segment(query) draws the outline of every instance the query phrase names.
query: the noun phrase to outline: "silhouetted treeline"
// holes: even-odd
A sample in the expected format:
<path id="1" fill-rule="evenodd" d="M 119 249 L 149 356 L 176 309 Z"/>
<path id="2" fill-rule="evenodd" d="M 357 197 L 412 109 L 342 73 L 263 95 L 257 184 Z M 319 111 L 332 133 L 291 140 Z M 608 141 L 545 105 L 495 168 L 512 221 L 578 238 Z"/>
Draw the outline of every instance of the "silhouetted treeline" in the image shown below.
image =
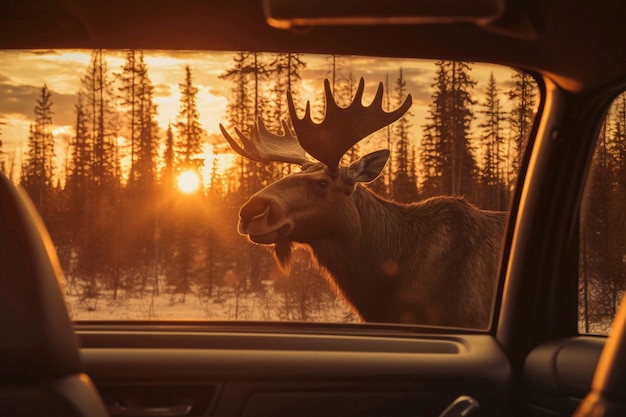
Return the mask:
<path id="1" fill-rule="evenodd" d="M 282 319 L 312 320 L 337 298 L 305 252 L 295 258 L 290 274 L 278 270 L 269 250 L 251 244 L 236 233 L 238 209 L 252 193 L 295 169 L 287 164 L 259 164 L 237 156 L 225 172 L 217 169 L 220 161 L 204 161 L 203 146 L 208 136 L 201 126 L 193 68 L 186 65 L 179 78 L 180 102 L 177 118 L 163 131 L 156 122 L 159 111 L 154 102 L 154 90 L 142 50 L 127 50 L 124 65 L 112 72 L 107 66 L 105 52 L 96 50 L 81 77 L 75 105 L 75 124 L 64 167 L 55 167 L 53 134 L 54 98 L 44 84 L 35 106 L 35 116 L 19 180 L 34 200 L 50 230 L 68 279 L 68 288 L 83 301 L 169 294 L 173 302 L 185 302 L 190 293 L 203 299 L 242 299 L 249 294 L 271 294 Z M 390 148 L 392 157 L 382 176 L 370 185 L 378 194 L 407 203 L 439 194 L 460 195 L 484 209 L 507 210 L 519 160 L 531 124 L 537 93 L 533 80 L 523 72 L 511 71 L 509 78 L 497 81 L 493 75 L 487 85 L 479 85 L 471 77 L 472 63 L 440 61 L 433 65 L 433 78 L 423 82 L 431 85 L 432 96 L 427 120 L 414 122 L 410 112 L 391 126 L 376 133 L 346 153 L 345 163 L 377 148 Z M 301 112 L 305 103 L 299 97 L 302 70 L 308 67 L 305 55 L 238 52 L 220 77 L 231 86 L 225 123 L 229 129 L 236 127 L 248 135 L 257 117 L 262 117 L 270 129 L 279 132 L 282 120 L 287 120 L 286 91 L 292 91 Z M 355 71 L 346 57 L 329 56 L 323 69 L 338 103 L 345 107 L 352 99 L 360 73 Z M 389 111 L 403 101 L 410 89 L 403 67 L 395 74 L 386 75 L 384 107 Z M 203 176 L 211 166 L 208 181 L 192 194 L 182 193 L 175 184 L 179 173 L 189 170 Z M 257 318 L 243 301 L 233 303 L 233 318 Z M 323 117 L 323 92 L 321 79 L 319 94 L 313 101 L 314 117 Z M 366 77 L 367 85 L 380 82 Z"/>

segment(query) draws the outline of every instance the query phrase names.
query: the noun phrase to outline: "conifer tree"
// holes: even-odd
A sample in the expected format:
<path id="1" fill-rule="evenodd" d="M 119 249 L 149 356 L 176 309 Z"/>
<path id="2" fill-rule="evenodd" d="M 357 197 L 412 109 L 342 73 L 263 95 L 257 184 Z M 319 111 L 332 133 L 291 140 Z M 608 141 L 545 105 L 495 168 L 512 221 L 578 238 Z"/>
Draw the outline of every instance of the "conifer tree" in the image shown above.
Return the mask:
<path id="1" fill-rule="evenodd" d="M 398 201 L 407 202 L 414 201 L 417 196 L 417 182 L 415 176 L 414 163 L 412 157 L 412 153 L 409 134 L 411 126 L 409 118 L 412 114 L 409 110 L 392 125 L 392 139 L 395 143 L 394 149 L 393 186 L 393 198 Z M 403 71 L 401 67 L 394 88 L 394 98 L 397 106 L 401 105 L 407 96 L 406 81 L 403 76 Z"/>
<path id="2" fill-rule="evenodd" d="M 198 233 L 198 210 L 195 205 L 200 197 L 200 191 L 192 195 L 182 196 L 175 209 L 176 219 L 173 254 L 168 272 L 168 282 L 172 285 L 175 292 L 182 295 L 181 301 L 184 302 L 186 295 L 190 290 L 195 273 L 194 268 L 194 247 L 199 238 Z M 174 143 L 176 171 L 193 170 L 200 179 L 203 162 L 200 156 L 202 149 L 202 137 L 204 133 L 199 121 L 199 113 L 197 107 L 197 94 L 199 90 L 193 83 L 191 68 L 188 64 L 185 68 L 185 79 L 179 86 L 181 93 L 180 106 L 175 126 L 178 134 Z"/>
<path id="3" fill-rule="evenodd" d="M 202 140 L 203 130 L 200 124 L 197 106 L 197 98 L 198 88 L 193 84 L 191 68 L 188 64 L 185 68 L 185 78 L 183 82 L 179 84 L 181 95 L 179 112 L 177 117 L 175 126 L 178 134 L 175 146 L 177 163 L 179 170 L 186 169 L 192 169 L 199 175 L 203 162 L 198 155 L 202 153 Z"/>
<path id="4" fill-rule="evenodd" d="M 148 74 L 148 69 L 144 59 L 143 51 L 129 50 L 127 54 L 125 63 L 122 67 L 122 73 L 118 76 L 121 83 L 120 90 L 122 94 L 122 104 L 126 111 L 127 129 L 131 144 L 129 185 L 133 188 L 150 192 L 156 183 L 156 164 L 158 144 L 157 123 L 155 119 L 157 112 L 157 108 L 153 101 L 153 93 L 154 89 Z"/>
<path id="5" fill-rule="evenodd" d="M 429 122 L 424 127 L 424 137 L 422 142 L 421 157 L 425 169 L 424 190 L 425 196 L 441 194 L 468 196 L 474 195 L 474 181 L 476 166 L 470 139 L 470 126 L 474 117 L 471 107 L 474 103 L 472 96 L 472 89 L 476 83 L 470 77 L 470 66 L 467 62 L 449 61 L 438 61 L 431 106 L 429 112 Z"/>
<path id="6" fill-rule="evenodd" d="M 504 172 L 506 168 L 504 164 L 504 141 L 502 124 L 506 116 L 500 103 L 500 91 L 497 87 L 495 78 L 492 71 L 485 94 L 485 101 L 481 103 L 479 112 L 484 116 L 483 121 L 479 124 L 482 159 L 481 179 L 483 196 L 481 204 L 482 207 L 497 210 L 504 210 L 506 206 L 506 185 L 504 181 Z"/>
<path id="7" fill-rule="evenodd" d="M 163 167 L 160 175 L 159 188 L 158 213 L 157 211 L 158 219 L 156 230 L 159 257 L 163 264 L 167 272 L 176 273 L 169 266 L 173 263 L 175 251 L 177 250 L 176 244 L 178 239 L 176 201 L 174 197 L 176 195 L 175 160 L 175 141 L 173 129 L 171 123 L 169 123 L 165 135 L 165 147 L 162 158 L 163 162 Z"/>
<path id="8" fill-rule="evenodd" d="M 83 102 L 82 96 L 79 94 L 75 108 L 76 120 L 74 128 L 75 132 L 75 136 L 70 143 L 69 150 L 71 157 L 69 163 L 66 184 L 66 188 L 84 190 L 87 186 L 88 182 L 91 178 L 91 165 L 93 161 L 92 154 L 92 142 L 90 138 L 90 132 L 87 124 L 88 122 Z"/>
<path id="9" fill-rule="evenodd" d="M 97 186 L 104 185 L 110 187 L 119 184 L 119 166 L 116 139 L 117 116 L 115 108 L 115 96 L 113 90 L 113 83 L 110 77 L 106 61 L 102 50 L 94 50 L 92 54 L 90 63 L 85 74 L 81 79 L 81 89 L 78 93 L 82 95 L 85 112 L 89 125 L 92 144 L 92 179 Z"/>
<path id="10" fill-rule="evenodd" d="M 124 65 L 122 67 L 122 73 L 116 75 L 121 84 L 119 88 L 121 95 L 121 99 L 120 104 L 125 108 L 127 115 L 127 135 L 130 142 L 130 157 L 129 182 L 133 182 L 136 171 L 137 149 L 139 126 L 140 122 L 137 119 L 137 113 L 135 110 L 139 105 L 137 80 L 138 54 L 136 50 L 132 49 L 127 51 Z"/>
<path id="11" fill-rule="evenodd" d="M 167 191 L 171 191 L 174 186 L 175 176 L 175 144 L 174 135 L 171 123 L 170 122 L 166 131 L 165 142 L 165 148 L 163 152 L 163 167 L 160 178 L 160 185 Z"/>
<path id="12" fill-rule="evenodd" d="M 256 102 L 253 98 L 257 96 L 257 91 L 251 85 L 250 75 L 255 73 L 255 81 L 260 73 L 253 65 L 252 54 L 248 52 L 239 51 L 234 58 L 234 65 L 218 77 L 231 82 L 231 99 L 228 103 L 227 110 L 228 121 L 231 127 L 237 127 L 244 132 L 248 132 L 252 125 L 256 120 L 255 116 Z"/>
<path id="13" fill-rule="evenodd" d="M 526 142 L 533 122 L 537 96 L 538 92 L 536 83 L 532 76 L 525 72 L 520 70 L 514 70 L 512 77 L 513 83 L 513 88 L 509 90 L 509 97 L 513 102 L 513 106 L 509 116 L 510 129 L 512 133 L 513 146 L 511 148 L 512 155 L 508 158 L 512 160 L 511 167 L 509 171 L 512 180 L 517 177 L 520 165 L 520 159 L 525 147 Z"/>
<path id="14" fill-rule="evenodd" d="M 298 88 L 301 81 L 300 71 L 306 67 L 306 63 L 302 60 L 302 55 L 297 53 L 282 53 L 276 55 L 270 66 L 270 70 L 272 74 L 273 88 L 273 113 L 270 118 L 274 120 L 286 119 L 287 112 L 286 96 L 287 92 L 291 92 L 296 102 L 298 95 Z"/>
<path id="15" fill-rule="evenodd" d="M 263 62 L 261 54 L 239 51 L 233 59 L 233 65 L 218 77 L 231 83 L 230 93 L 231 99 L 227 108 L 227 118 L 231 129 L 236 127 L 246 134 L 250 136 L 255 122 L 259 116 L 263 118 L 264 122 L 272 131 L 281 121 L 274 123 L 269 116 L 266 94 L 261 93 L 267 88 L 263 86 L 268 78 L 267 65 Z M 264 170 L 271 170 L 270 166 L 263 166 L 238 155 L 237 161 L 236 176 L 239 180 L 237 188 L 231 195 L 230 199 L 234 205 L 244 202 L 246 197 L 261 187 Z M 215 256 L 216 245 L 213 233 L 209 233 L 205 245 L 207 251 L 206 260 L 208 262 Z M 212 293 L 213 279 L 213 268 L 210 264 L 206 266 L 209 272 L 207 287 L 208 292 Z M 250 248 L 243 248 L 244 255 L 251 263 Z M 250 277 L 244 271 L 242 279 L 246 280 Z M 213 190 L 213 183 L 210 189 Z"/>
<path id="16" fill-rule="evenodd" d="M 327 60 L 328 64 L 328 68 L 326 74 L 326 78 L 328 78 L 333 96 L 339 106 L 345 106 L 349 105 L 353 98 L 357 87 L 357 80 L 356 80 L 349 61 L 349 57 L 334 55 L 330 55 Z"/>
<path id="17" fill-rule="evenodd" d="M 80 149 L 76 154 L 81 160 L 69 162 L 70 175 L 83 175 L 82 169 L 89 169 L 88 177 L 84 183 L 85 190 L 78 187 L 83 187 L 82 181 L 74 181 L 73 196 L 68 199 L 72 204 L 83 205 L 71 208 L 75 211 L 83 210 L 85 217 L 82 226 L 82 245 L 77 246 L 78 256 L 77 268 L 81 273 L 82 297 L 97 297 L 102 284 L 117 286 L 121 280 L 121 255 L 123 251 L 121 237 L 123 208 L 120 202 L 122 198 L 120 191 L 120 167 L 117 150 L 117 117 L 115 96 L 112 82 L 102 50 L 94 50 L 85 73 L 81 78 L 81 84 L 78 94 L 79 100 L 77 105 L 76 142 Z"/>
<path id="18" fill-rule="evenodd" d="M 268 101 L 264 92 L 264 85 L 268 77 L 267 65 L 263 61 L 261 53 L 239 51 L 234 58 L 234 65 L 218 77 L 231 82 L 231 98 L 229 102 L 227 111 L 230 126 L 238 128 L 247 133 L 259 116 L 263 118 L 269 127 L 281 126 L 279 123 L 274 123 L 268 116 Z"/>
<path id="19" fill-rule="evenodd" d="M 231 128 L 236 127 L 246 134 L 250 135 L 252 129 L 259 116 L 263 118 L 265 124 L 271 131 L 277 131 L 281 128 L 280 120 L 274 120 L 270 115 L 267 95 L 264 93 L 269 75 L 267 65 L 263 62 L 261 53 L 240 51 L 235 55 L 233 66 L 220 75 L 220 78 L 230 81 L 231 85 L 230 92 L 232 98 L 229 102 L 227 113 L 228 120 Z M 239 176 L 243 193 L 253 192 L 260 188 L 262 184 L 272 178 L 272 166 L 260 166 L 255 163 L 239 156 Z"/>
<path id="20" fill-rule="evenodd" d="M 28 151 L 22 172 L 21 182 L 30 195 L 45 220 L 47 212 L 47 204 L 53 188 L 54 162 L 55 154 L 52 130 L 52 96 L 46 85 L 44 84 L 37 99 L 34 111 L 35 115 L 35 122 L 31 124 L 28 142 Z"/>
<path id="21" fill-rule="evenodd" d="M 156 194 L 156 163 L 158 143 L 157 124 L 155 120 L 157 109 L 152 99 L 153 88 L 144 59 L 143 51 L 129 50 L 126 55 L 125 63 L 119 76 L 122 104 L 126 111 L 127 129 L 131 144 L 129 177 L 125 193 L 127 198 L 121 203 L 126 205 L 122 219 L 123 224 L 121 232 L 121 236 L 128 241 L 128 248 L 124 254 L 126 267 L 142 269 L 139 274 L 142 278 L 140 285 L 140 292 L 145 289 L 147 277 L 154 275 L 149 269 L 156 267 L 155 257 L 157 252 L 154 239 L 156 231 L 157 215 L 154 205 Z M 132 288 L 136 284 L 129 279 L 127 285 Z"/>

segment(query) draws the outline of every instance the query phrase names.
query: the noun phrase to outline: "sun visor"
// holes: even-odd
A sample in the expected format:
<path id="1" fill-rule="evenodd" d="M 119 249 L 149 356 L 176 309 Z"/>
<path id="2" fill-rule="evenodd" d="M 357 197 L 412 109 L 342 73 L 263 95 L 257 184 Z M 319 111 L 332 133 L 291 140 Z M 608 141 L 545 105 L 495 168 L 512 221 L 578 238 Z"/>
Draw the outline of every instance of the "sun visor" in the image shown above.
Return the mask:
<path id="1" fill-rule="evenodd" d="M 266 20 L 273 27 L 283 29 L 327 25 L 373 25 L 396 24 L 432 24 L 465 23 L 487 25 L 499 19 L 505 11 L 505 0 L 348 0 L 264 0 L 263 4 Z"/>

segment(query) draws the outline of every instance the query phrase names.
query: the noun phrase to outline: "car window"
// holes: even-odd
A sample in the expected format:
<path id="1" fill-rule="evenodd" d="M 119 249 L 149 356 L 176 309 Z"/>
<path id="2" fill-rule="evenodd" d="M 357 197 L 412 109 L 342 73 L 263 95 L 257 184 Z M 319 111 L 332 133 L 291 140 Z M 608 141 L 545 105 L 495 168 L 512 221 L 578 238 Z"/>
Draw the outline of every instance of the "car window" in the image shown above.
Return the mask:
<path id="1" fill-rule="evenodd" d="M 626 289 L 626 220 L 623 209 L 626 203 L 626 93 L 622 93 L 614 100 L 607 113 L 598 135 L 589 176 L 587 180 L 581 208 L 579 256 L 579 333 L 609 335 L 613 320 Z"/>
<path id="2" fill-rule="evenodd" d="M 537 85 L 529 74 L 510 68 L 476 63 L 290 53 L 111 50 L 62 50 L 54 51 L 1 51 L 0 170 L 28 191 L 50 231 L 65 272 L 66 295 L 73 320 L 165 320 L 174 319 L 399 323 L 480 329 L 489 328 L 507 216 L 526 142 L 539 100 Z"/>

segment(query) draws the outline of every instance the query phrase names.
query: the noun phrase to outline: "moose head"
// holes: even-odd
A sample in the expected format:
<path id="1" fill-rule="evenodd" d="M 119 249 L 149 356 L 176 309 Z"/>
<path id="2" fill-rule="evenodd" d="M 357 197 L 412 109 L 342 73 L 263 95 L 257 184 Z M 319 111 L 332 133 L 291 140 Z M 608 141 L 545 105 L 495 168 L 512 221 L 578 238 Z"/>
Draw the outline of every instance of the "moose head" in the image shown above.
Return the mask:
<path id="1" fill-rule="evenodd" d="M 288 261 L 292 242 L 309 243 L 313 240 L 325 238 L 339 233 L 338 222 L 343 220 L 337 214 L 343 208 L 350 210 L 346 202 L 353 192 L 357 183 L 369 183 L 378 176 L 384 167 L 389 156 L 389 150 L 381 150 L 368 154 L 347 166 L 340 166 L 341 158 L 351 147 L 370 134 L 392 123 L 404 115 L 412 105 L 411 95 L 407 96 L 402 105 L 389 113 L 382 109 L 383 86 L 380 82 L 374 98 L 369 106 L 362 105 L 364 81 L 361 77 L 352 103 L 346 107 L 338 106 L 333 96 L 328 79 L 324 81 L 326 111 L 323 121 L 318 124 L 311 119 L 310 102 L 307 102 L 304 117 L 298 118 L 291 92 L 287 94 L 290 118 L 295 131 L 295 136 L 286 122 L 282 120 L 283 136 L 269 132 L 260 116 L 255 124 L 250 139 L 238 129 L 234 129 L 243 146 L 228 134 L 224 126 L 220 124 L 221 131 L 233 149 L 238 153 L 249 159 L 260 162 L 282 162 L 300 164 L 303 170 L 271 184 L 251 197 L 241 209 L 238 230 L 252 241 L 261 244 L 275 244 L 278 259 L 284 266 Z M 318 161 L 308 159 L 307 153 Z"/>

